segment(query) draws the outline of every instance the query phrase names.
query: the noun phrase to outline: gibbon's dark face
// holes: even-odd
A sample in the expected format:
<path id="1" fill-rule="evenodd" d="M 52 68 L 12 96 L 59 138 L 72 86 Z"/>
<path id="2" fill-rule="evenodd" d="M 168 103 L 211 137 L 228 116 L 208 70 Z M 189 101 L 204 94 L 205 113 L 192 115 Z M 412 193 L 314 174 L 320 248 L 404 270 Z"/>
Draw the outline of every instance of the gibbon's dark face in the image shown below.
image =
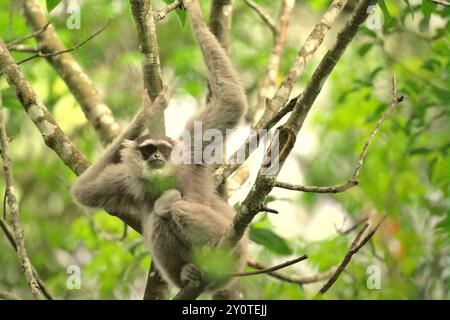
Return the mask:
<path id="1" fill-rule="evenodd" d="M 170 157 L 173 146 L 169 141 L 162 139 L 154 139 L 144 136 L 137 139 L 137 147 L 143 159 L 147 162 L 148 166 L 152 169 L 159 169 L 163 168 L 170 159 Z"/>

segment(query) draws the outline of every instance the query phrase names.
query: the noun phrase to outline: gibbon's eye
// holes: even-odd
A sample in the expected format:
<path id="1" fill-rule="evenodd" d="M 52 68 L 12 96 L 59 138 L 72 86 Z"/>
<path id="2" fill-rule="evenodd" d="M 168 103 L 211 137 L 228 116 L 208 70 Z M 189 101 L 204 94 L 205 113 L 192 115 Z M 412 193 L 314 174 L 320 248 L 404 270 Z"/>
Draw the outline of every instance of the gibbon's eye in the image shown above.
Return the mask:
<path id="1" fill-rule="evenodd" d="M 148 159 L 152 154 L 156 152 L 157 148 L 156 146 L 152 144 L 148 144 L 148 145 L 141 146 L 139 147 L 139 151 L 140 151 L 143 158 L 144 159 Z"/>
<path id="2" fill-rule="evenodd" d="M 165 159 L 169 159 L 172 149 L 172 148 L 166 145 L 160 145 L 158 148 L 161 153 L 164 157 Z"/>

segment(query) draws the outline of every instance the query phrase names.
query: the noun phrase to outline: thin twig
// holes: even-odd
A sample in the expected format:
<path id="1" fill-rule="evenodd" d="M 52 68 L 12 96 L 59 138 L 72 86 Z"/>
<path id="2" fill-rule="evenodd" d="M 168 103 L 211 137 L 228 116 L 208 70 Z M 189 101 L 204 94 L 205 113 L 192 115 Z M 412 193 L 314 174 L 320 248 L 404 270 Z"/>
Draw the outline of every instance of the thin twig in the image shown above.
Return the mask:
<path id="1" fill-rule="evenodd" d="M 274 183 L 274 187 L 281 188 L 289 190 L 305 192 L 314 193 L 338 193 L 343 192 L 357 185 L 359 183 L 356 181 L 349 181 L 345 183 L 337 185 L 331 186 L 313 186 L 297 185 L 278 181 Z"/>
<path id="2" fill-rule="evenodd" d="M 111 18 L 104 26 L 86 39 L 81 42 L 78 44 L 70 48 L 63 50 L 58 51 L 56 52 L 44 53 L 41 51 L 33 55 L 18 62 L 16 63 L 19 65 L 29 61 L 35 58 L 42 57 L 51 57 L 58 56 L 58 55 L 66 53 L 71 52 L 81 47 L 92 39 L 94 38 L 104 31 L 110 24 L 112 20 Z"/>
<path id="3" fill-rule="evenodd" d="M 268 101 L 263 114 L 254 127 L 257 132 L 256 137 L 260 133 L 260 129 L 273 126 L 277 121 L 273 122 L 274 118 L 281 109 L 285 106 L 297 80 L 303 73 L 312 56 L 323 42 L 323 40 L 327 32 L 333 25 L 347 2 L 347 0 L 334 0 L 330 5 L 322 17 L 321 21 L 316 24 L 298 53 L 296 58 L 287 74 L 278 87 L 274 96 Z M 246 160 L 249 156 L 250 152 L 248 147 L 255 136 L 250 136 L 242 146 L 228 159 L 227 163 L 219 167 L 214 174 L 216 185 L 220 185 L 223 181 L 242 165 L 235 159 L 240 159 L 239 155 L 244 154 Z M 301 100 L 302 96 L 297 96 L 294 102 L 287 104 L 291 108 L 289 111 L 293 110 L 297 102 Z M 339 45 L 346 44 L 347 37 L 342 36 Z M 328 61 L 322 61 L 322 66 L 326 66 L 331 65 Z M 338 46 L 334 51 L 339 52 L 342 47 Z M 286 109 L 282 111 L 287 113 Z"/>
<path id="4" fill-rule="evenodd" d="M 3 168 L 6 188 L 7 202 L 11 212 L 11 217 L 13 224 L 14 237 L 17 247 L 17 253 L 19 257 L 23 272 L 33 295 L 37 299 L 43 299 L 43 293 L 33 272 L 30 260 L 29 260 L 25 246 L 24 237 L 24 233 L 21 224 L 19 214 L 19 207 L 14 191 L 14 182 L 12 173 L 11 162 L 9 157 L 8 140 L 3 112 L 1 93 L 0 91 L 0 133 L 1 153 L 1 157 L 3 161 Z"/>
<path id="5" fill-rule="evenodd" d="M 37 47 L 31 45 L 17 44 L 7 48 L 11 51 L 21 52 L 36 53 L 40 51 Z"/>
<path id="6" fill-rule="evenodd" d="M 158 22 L 164 19 L 167 15 L 169 13 L 181 7 L 182 5 L 182 1 L 178 0 L 170 4 L 165 7 L 164 8 L 154 12 L 154 18 L 155 22 Z"/>
<path id="7" fill-rule="evenodd" d="M 334 274 L 320 290 L 316 296 L 326 293 L 337 280 L 342 272 L 345 270 L 346 266 L 350 263 L 353 256 L 355 254 L 370 240 L 386 217 L 386 214 L 377 224 L 373 229 L 368 232 L 366 236 L 363 237 L 363 235 L 366 231 L 369 226 L 367 222 L 356 236 L 351 245 L 349 250 L 344 257 L 341 263 Z"/>
<path id="8" fill-rule="evenodd" d="M 279 214 L 279 212 L 277 210 L 263 206 L 260 210 L 260 212 L 266 212 L 275 214 Z"/>
<path id="9" fill-rule="evenodd" d="M 316 282 L 322 281 L 332 276 L 336 270 L 336 267 L 334 267 L 329 270 L 325 272 L 307 276 L 303 276 L 294 274 L 288 274 L 277 272 L 271 272 L 267 273 L 267 275 L 277 279 L 283 281 L 291 283 L 296 283 L 301 285 Z M 264 264 L 252 259 L 247 259 L 247 265 L 260 270 L 268 268 Z"/>
<path id="10" fill-rule="evenodd" d="M 2 219 L 0 219 L 0 227 L 3 231 L 6 237 L 15 251 L 17 252 L 17 246 L 14 238 L 14 234 L 13 232 L 7 223 Z M 46 286 L 44 282 L 40 277 L 37 271 L 33 265 L 32 264 L 32 269 L 34 274 L 43 293 L 48 300 L 53 300 L 53 298 Z"/>
<path id="11" fill-rule="evenodd" d="M 344 235 L 349 233 L 357 229 L 359 225 L 360 225 L 366 222 L 369 218 L 369 216 L 365 214 L 362 214 L 353 224 L 353 225 L 346 229 L 341 228 L 337 228 L 336 224 L 335 227 L 335 228 L 338 234 L 339 233 L 340 235 Z M 345 219 L 344 222 L 345 224 Z"/>
<path id="12" fill-rule="evenodd" d="M 278 181 L 274 183 L 274 187 L 282 188 L 295 191 L 319 193 L 336 193 L 343 192 L 359 184 L 359 175 L 369 147 L 376 134 L 386 119 L 394 110 L 399 103 L 403 101 L 403 96 L 398 96 L 397 89 L 397 84 L 396 77 L 394 75 L 392 81 L 392 102 L 388 109 L 385 111 L 372 130 L 364 145 L 359 157 L 356 167 L 352 176 L 347 182 L 338 185 L 321 187 L 317 186 L 311 186 L 297 185 Z"/>
<path id="13" fill-rule="evenodd" d="M 272 98 L 268 102 L 266 107 L 262 115 L 255 126 L 255 129 L 259 129 L 266 126 L 266 124 L 284 105 L 288 100 L 291 93 L 300 76 L 304 73 L 307 64 L 320 46 L 322 44 L 326 34 L 331 28 L 342 11 L 348 0 L 333 0 L 322 17 L 319 23 L 316 24 L 308 36 L 286 75 L 281 82 Z"/>
<path id="14" fill-rule="evenodd" d="M 21 43 L 42 33 L 46 31 L 46 30 L 50 24 L 50 22 L 47 22 L 43 27 L 27 35 L 21 37 L 10 42 L 6 44 L 6 47 L 9 49 L 14 46 Z"/>
<path id="15" fill-rule="evenodd" d="M 262 7 L 256 3 L 252 0 L 243 0 L 245 3 L 255 11 L 268 26 L 275 35 L 277 31 L 276 23 L 269 13 Z"/>
<path id="16" fill-rule="evenodd" d="M 78 102 L 85 116 L 89 123 L 95 131 L 103 146 L 105 146 L 118 136 L 121 130 L 113 115 L 111 110 L 105 102 L 99 91 L 97 90 L 89 76 L 70 52 L 65 54 L 47 58 L 47 62 L 52 66 L 66 84 L 68 88 Z M 25 21 L 28 27 L 31 31 L 36 31 L 42 28 L 48 21 L 47 14 L 40 5 L 43 1 L 33 0 L 24 0 L 20 1 L 14 1 L 22 3 L 22 13 Z M 35 38 L 38 47 L 45 53 L 54 53 L 67 49 L 58 36 L 52 25 L 50 25 L 45 32 L 38 34 Z"/>
<path id="17" fill-rule="evenodd" d="M 450 3 L 446 1 L 440 0 L 428 0 L 431 2 L 435 4 L 440 5 L 447 7 L 450 7 Z"/>
<path id="18" fill-rule="evenodd" d="M 248 112 L 247 117 L 252 117 L 257 110 L 265 107 L 268 100 L 272 97 L 276 87 L 276 78 L 278 77 L 282 56 L 286 45 L 288 29 L 291 15 L 291 13 L 295 5 L 295 0 L 283 0 L 280 9 L 276 24 L 276 28 L 277 32 L 273 34 L 273 41 L 272 50 L 267 65 L 266 70 L 259 89 L 256 104 L 253 112 Z M 255 119 L 249 119 L 249 121 L 253 121 Z"/>
<path id="19" fill-rule="evenodd" d="M 235 277 L 240 277 L 271 273 L 276 271 L 287 267 L 307 259 L 308 258 L 307 254 L 292 260 L 287 261 L 278 265 L 255 271 L 234 273 L 232 276 Z"/>
<path id="20" fill-rule="evenodd" d="M 4 219 L 0 219 L 0 227 L 3 231 L 8 240 L 13 247 L 16 252 L 17 250 L 17 246 L 15 241 L 13 232 L 12 231 Z"/>

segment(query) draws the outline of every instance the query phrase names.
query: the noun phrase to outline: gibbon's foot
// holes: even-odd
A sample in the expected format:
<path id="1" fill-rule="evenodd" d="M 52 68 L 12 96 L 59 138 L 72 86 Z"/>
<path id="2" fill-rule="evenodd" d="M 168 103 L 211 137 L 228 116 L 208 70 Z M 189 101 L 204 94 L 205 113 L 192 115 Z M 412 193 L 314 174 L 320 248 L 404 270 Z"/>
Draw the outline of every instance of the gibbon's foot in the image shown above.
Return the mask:
<path id="1" fill-rule="evenodd" d="M 201 271 L 194 264 L 190 263 L 184 265 L 181 270 L 180 275 L 181 282 L 186 285 L 197 286 L 201 285 L 201 276 L 202 278 Z"/>
<path id="2" fill-rule="evenodd" d="M 181 194 L 178 190 L 174 189 L 169 189 L 171 190 L 166 191 L 155 201 L 154 208 L 154 212 L 159 215 L 162 216 L 167 216 L 170 212 L 172 205 L 176 202 L 182 199 Z"/>

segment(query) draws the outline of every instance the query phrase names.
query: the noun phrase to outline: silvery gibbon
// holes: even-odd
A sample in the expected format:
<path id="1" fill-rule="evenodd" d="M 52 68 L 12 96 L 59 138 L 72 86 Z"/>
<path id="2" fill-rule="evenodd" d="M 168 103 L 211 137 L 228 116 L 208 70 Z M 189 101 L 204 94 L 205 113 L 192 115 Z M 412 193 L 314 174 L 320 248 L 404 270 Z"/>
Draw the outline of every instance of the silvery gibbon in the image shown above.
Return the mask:
<path id="1" fill-rule="evenodd" d="M 101 208 L 113 212 L 128 212 L 142 216 L 142 228 L 145 242 L 157 267 L 168 282 L 177 287 L 182 287 L 202 272 L 201 262 L 193 260 L 194 250 L 213 247 L 221 238 L 232 223 L 235 212 L 216 192 L 212 174 L 212 166 L 205 163 L 174 163 L 171 159 L 172 150 L 181 142 L 166 137 L 149 134 L 151 128 L 146 127 L 150 107 L 144 105 L 121 135 L 108 146 L 102 156 L 77 179 L 72 188 L 72 195 L 82 205 Z M 212 95 L 205 109 L 187 123 L 186 130 L 190 133 L 192 145 L 197 145 L 197 140 L 203 138 L 194 136 L 194 123 L 201 123 L 203 131 L 210 129 L 219 130 L 225 137 L 225 131 L 237 125 L 246 108 L 246 99 L 243 86 L 227 55 L 204 21 L 198 0 L 184 0 L 183 5 L 187 12 L 195 39 L 200 47 L 208 72 L 208 80 Z M 230 253 L 233 262 L 229 270 L 225 270 L 230 274 L 241 271 L 245 265 L 248 239 L 246 235 Z M 212 291 L 234 286 L 236 280 L 210 281 L 206 289 Z M 167 104 L 167 91 L 163 90 L 152 104 Z M 208 143 L 201 141 L 200 145 L 203 149 Z M 192 146 L 187 152 L 194 153 Z"/>

